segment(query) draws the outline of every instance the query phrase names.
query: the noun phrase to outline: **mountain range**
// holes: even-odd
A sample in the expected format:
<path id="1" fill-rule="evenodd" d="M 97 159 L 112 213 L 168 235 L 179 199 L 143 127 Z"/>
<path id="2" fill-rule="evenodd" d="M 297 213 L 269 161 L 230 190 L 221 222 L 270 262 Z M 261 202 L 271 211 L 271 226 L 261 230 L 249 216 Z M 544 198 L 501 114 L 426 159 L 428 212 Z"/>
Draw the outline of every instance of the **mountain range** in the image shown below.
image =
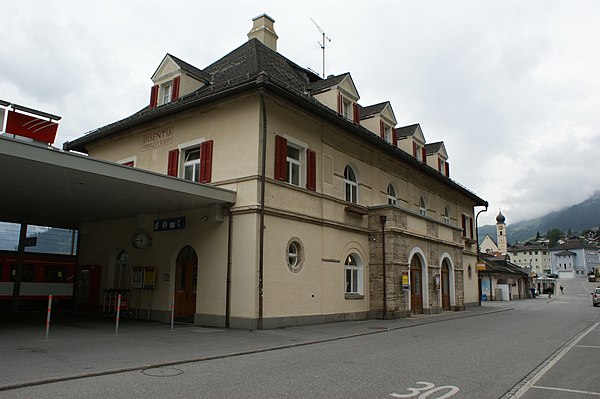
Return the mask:
<path id="1" fill-rule="evenodd" d="M 522 243 L 534 238 L 538 231 L 542 236 L 550 229 L 557 228 L 566 233 L 569 229 L 573 232 L 579 232 L 600 226 L 600 191 L 588 199 L 578 204 L 548 214 L 539 218 L 507 224 L 507 236 L 509 244 L 513 244 L 517 242 Z M 482 241 L 486 234 L 496 240 L 496 225 L 486 225 L 478 228 L 479 240 Z"/>

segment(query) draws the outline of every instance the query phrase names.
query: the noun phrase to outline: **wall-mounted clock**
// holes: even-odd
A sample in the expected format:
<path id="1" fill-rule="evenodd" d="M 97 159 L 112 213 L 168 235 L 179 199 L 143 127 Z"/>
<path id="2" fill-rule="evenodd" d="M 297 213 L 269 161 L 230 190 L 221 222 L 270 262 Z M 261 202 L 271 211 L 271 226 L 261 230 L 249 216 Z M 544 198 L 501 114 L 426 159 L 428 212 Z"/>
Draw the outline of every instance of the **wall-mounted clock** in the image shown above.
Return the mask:
<path id="1" fill-rule="evenodd" d="M 136 248 L 140 249 L 145 248 L 151 246 L 152 242 L 152 241 L 148 234 L 144 232 L 138 232 L 133 235 L 132 240 L 132 245 Z"/>

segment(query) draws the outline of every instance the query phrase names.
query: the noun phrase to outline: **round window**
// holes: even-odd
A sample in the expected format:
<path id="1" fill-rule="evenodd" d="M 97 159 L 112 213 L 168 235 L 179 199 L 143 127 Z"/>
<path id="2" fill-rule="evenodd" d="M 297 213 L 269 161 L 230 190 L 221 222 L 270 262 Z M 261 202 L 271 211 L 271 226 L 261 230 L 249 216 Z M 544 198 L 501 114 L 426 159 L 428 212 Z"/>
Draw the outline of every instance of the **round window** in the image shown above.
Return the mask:
<path id="1" fill-rule="evenodd" d="M 298 238 L 292 238 L 287 245 L 287 254 L 286 252 L 287 265 L 290 270 L 295 273 L 300 271 L 302 267 L 304 259 L 303 249 L 301 243 Z"/>

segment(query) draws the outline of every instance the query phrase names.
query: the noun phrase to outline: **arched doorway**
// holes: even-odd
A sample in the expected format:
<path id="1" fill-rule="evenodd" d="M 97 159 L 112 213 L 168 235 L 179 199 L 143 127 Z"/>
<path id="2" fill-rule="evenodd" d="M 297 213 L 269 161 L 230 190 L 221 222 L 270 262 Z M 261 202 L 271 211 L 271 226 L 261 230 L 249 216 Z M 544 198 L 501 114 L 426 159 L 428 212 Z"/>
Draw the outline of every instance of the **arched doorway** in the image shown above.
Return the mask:
<path id="1" fill-rule="evenodd" d="M 196 309 L 197 275 L 198 271 L 198 260 L 197 255 L 192 247 L 186 246 L 179 252 L 176 261 L 175 296 L 175 302 L 174 306 L 175 316 L 178 320 L 193 322 L 194 316 Z"/>
<path id="2" fill-rule="evenodd" d="M 410 278 L 411 312 L 414 314 L 423 314 L 423 304 L 422 281 L 422 265 L 419 256 L 415 255 L 412 258 L 410 266 Z"/>
<path id="3" fill-rule="evenodd" d="M 449 268 L 447 259 L 444 259 L 442 263 L 441 274 L 441 284 L 442 306 L 442 310 L 450 310 L 450 279 Z"/>

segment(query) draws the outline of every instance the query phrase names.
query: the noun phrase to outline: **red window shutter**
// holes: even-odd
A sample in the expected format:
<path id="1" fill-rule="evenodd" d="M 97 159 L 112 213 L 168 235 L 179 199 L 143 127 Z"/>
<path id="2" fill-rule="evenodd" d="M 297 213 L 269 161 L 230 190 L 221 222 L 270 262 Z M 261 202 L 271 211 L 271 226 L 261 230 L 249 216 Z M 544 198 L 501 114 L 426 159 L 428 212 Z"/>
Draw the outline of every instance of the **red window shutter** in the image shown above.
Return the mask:
<path id="1" fill-rule="evenodd" d="M 156 107 L 158 102 L 158 93 L 159 87 L 158 85 L 154 85 L 151 89 L 150 103 L 150 107 L 151 109 Z"/>
<path id="2" fill-rule="evenodd" d="M 449 177 L 450 171 L 449 163 L 447 162 L 445 162 L 445 173 L 446 177 Z"/>
<path id="3" fill-rule="evenodd" d="M 168 152 L 168 161 L 167 174 L 170 176 L 178 177 L 178 167 L 179 149 L 175 149 Z"/>
<path id="4" fill-rule="evenodd" d="M 380 120 L 380 137 L 383 139 L 385 139 L 385 127 L 384 122 Z"/>
<path id="5" fill-rule="evenodd" d="M 171 101 L 174 101 L 178 99 L 179 98 L 180 80 L 180 76 L 178 76 L 174 78 L 172 84 L 172 92 Z"/>
<path id="6" fill-rule="evenodd" d="M 469 218 L 469 226 L 470 236 L 468 237 L 473 238 L 474 236 L 473 231 L 474 233 L 473 226 L 473 219 L 471 218 Z"/>
<path id="7" fill-rule="evenodd" d="M 426 148 L 424 147 L 422 147 L 422 161 L 425 165 L 427 163 L 426 158 L 427 154 L 426 156 Z"/>
<path id="8" fill-rule="evenodd" d="M 393 140 L 392 144 L 395 146 L 397 146 L 397 132 L 396 128 L 392 128 L 392 140 Z"/>
<path id="9" fill-rule="evenodd" d="M 463 236 L 466 236 L 466 217 L 463 213 L 462 218 L 462 230 Z"/>
<path id="10" fill-rule="evenodd" d="M 316 191 L 316 154 L 314 150 L 306 149 L 307 163 L 307 179 L 306 188 L 313 191 Z"/>
<path id="11" fill-rule="evenodd" d="M 360 124 L 360 109 L 358 104 L 357 103 L 353 103 L 353 122 L 357 124 Z"/>
<path id="12" fill-rule="evenodd" d="M 342 105 L 343 101 L 342 94 L 340 93 L 338 93 L 338 114 L 342 115 Z"/>
<path id="13" fill-rule="evenodd" d="M 213 139 L 202 143 L 201 142 L 200 151 L 200 157 L 201 155 L 200 164 L 200 170 L 199 183 L 207 183 L 211 182 L 212 168 L 213 142 Z"/>
<path id="14" fill-rule="evenodd" d="M 276 135 L 275 152 L 275 169 L 274 178 L 285 182 L 287 178 L 286 174 L 287 170 L 287 164 L 286 160 L 287 154 L 287 140 L 280 136 Z"/>
<path id="15" fill-rule="evenodd" d="M 416 142 L 413 141 L 413 155 L 416 159 L 417 157 L 417 146 Z"/>

